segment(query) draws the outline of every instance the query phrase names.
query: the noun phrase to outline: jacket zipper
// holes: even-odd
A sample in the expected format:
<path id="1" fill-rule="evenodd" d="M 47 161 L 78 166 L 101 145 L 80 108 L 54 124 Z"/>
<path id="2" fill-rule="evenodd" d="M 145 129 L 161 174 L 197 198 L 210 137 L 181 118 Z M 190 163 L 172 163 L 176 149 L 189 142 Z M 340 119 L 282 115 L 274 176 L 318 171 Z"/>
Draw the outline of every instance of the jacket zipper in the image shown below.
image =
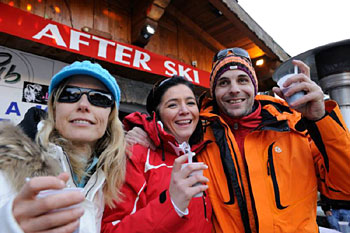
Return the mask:
<path id="1" fill-rule="evenodd" d="M 203 196 L 202 196 L 204 208 L 204 216 L 207 222 L 209 221 L 207 215 L 207 208 L 206 197 L 206 193 L 207 192 L 203 191 Z"/>
<path id="2" fill-rule="evenodd" d="M 275 197 L 275 201 L 277 208 L 281 210 L 286 208 L 289 206 L 282 206 L 280 199 L 280 196 L 278 184 L 277 180 L 276 173 L 274 166 L 272 150 L 275 143 L 275 142 L 271 144 L 268 149 L 268 154 L 267 169 L 267 173 L 269 177 L 270 175 L 272 180 L 274 191 Z"/>
<path id="3" fill-rule="evenodd" d="M 247 218 L 245 222 L 243 219 L 243 224 L 245 229 L 245 233 L 250 233 L 251 231 L 249 220 L 248 208 L 245 195 L 245 191 L 243 185 L 242 186 L 240 189 L 240 190 L 242 197 L 242 202 L 243 206 L 241 207 L 245 207 L 246 212 L 247 216 L 246 216 Z M 228 140 L 230 143 L 230 145 L 228 145 L 232 150 L 235 155 L 235 149 L 233 145 L 233 143 L 230 137 L 227 136 L 226 133 L 230 131 L 229 127 L 226 125 L 221 123 L 221 122 L 219 119 L 220 124 L 226 129 L 225 131 L 225 136 Z M 236 164 L 237 170 L 237 177 L 238 175 L 241 182 L 243 184 L 242 177 L 238 164 Z M 244 213 L 241 212 L 242 216 Z M 253 197 L 250 198 L 253 200 Z M 238 125 L 236 125 L 237 127 L 238 129 Z M 237 163 L 237 158 L 236 161 Z M 233 162 L 234 164 L 234 161 Z"/>
<path id="4" fill-rule="evenodd" d="M 245 192 L 240 188 L 239 187 L 240 190 L 239 191 L 242 197 L 242 206 L 240 206 L 239 201 L 238 203 L 239 209 L 241 213 L 243 222 L 244 230 L 245 228 L 245 233 L 250 233 L 251 231 L 248 214 L 248 209 L 245 196 Z M 213 118 L 215 119 L 211 121 L 214 122 L 216 121 L 220 126 L 224 128 L 224 131 L 226 139 L 228 139 L 227 142 L 229 148 L 230 146 L 232 150 L 235 156 L 236 156 L 234 148 L 233 143 L 230 137 L 228 137 L 226 133 L 230 130 L 228 126 L 222 123 L 218 116 Z M 241 174 L 239 168 L 240 167 L 236 164 L 238 166 L 235 166 L 235 162 L 233 161 L 232 161 L 234 166 L 239 170 L 236 171 L 237 179 L 241 179 L 240 180 L 242 184 L 242 179 Z M 237 202 L 238 201 L 238 197 L 235 198 L 237 198 Z M 228 175 L 226 174 L 225 174 L 226 176 Z M 252 197 L 251 197 L 252 199 L 254 198 Z M 234 203 L 229 203 L 232 204 Z M 244 214 L 244 218 L 243 216 Z"/>

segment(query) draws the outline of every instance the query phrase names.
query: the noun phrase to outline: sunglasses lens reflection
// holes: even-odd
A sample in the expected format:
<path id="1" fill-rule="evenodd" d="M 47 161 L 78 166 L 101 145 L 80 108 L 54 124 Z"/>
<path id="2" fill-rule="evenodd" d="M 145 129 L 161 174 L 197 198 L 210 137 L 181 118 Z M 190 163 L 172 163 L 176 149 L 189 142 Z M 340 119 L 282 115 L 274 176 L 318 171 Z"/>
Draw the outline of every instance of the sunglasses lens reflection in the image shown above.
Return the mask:
<path id="1" fill-rule="evenodd" d="M 71 87 L 67 86 L 61 93 L 58 99 L 58 102 L 69 103 L 73 103 L 79 101 L 81 97 L 83 94 L 87 94 L 89 102 L 93 105 L 101 107 L 110 107 L 112 106 L 114 101 L 112 95 L 109 93 L 97 90 L 86 88 Z"/>

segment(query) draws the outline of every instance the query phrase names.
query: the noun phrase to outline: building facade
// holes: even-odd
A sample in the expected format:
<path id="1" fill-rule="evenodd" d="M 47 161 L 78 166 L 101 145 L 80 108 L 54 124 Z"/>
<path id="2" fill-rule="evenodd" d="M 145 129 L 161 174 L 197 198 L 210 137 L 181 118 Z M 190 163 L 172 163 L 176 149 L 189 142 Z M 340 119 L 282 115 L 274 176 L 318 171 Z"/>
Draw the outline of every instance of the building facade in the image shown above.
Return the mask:
<path id="1" fill-rule="evenodd" d="M 273 40 L 239 5 L 236 1 L 222 0 L 145 0 L 141 1 L 129 0 L 89 0 L 85 1 L 71 0 L 46 0 L 16 1 L 0 0 L 0 83 L 1 102 L 0 107 L 0 120 L 11 120 L 18 123 L 28 108 L 35 106 L 46 109 L 47 87 L 52 76 L 64 66 L 77 60 L 94 60 L 110 71 L 117 80 L 122 90 L 121 110 L 122 116 L 134 111 L 145 111 L 145 99 L 153 83 L 161 78 L 175 75 L 182 75 L 195 84 L 198 94 L 209 88 L 209 75 L 213 55 L 222 48 L 241 47 L 248 51 L 254 64 L 259 60 L 264 64 L 255 66 L 259 80 L 259 90 L 268 92 L 274 84 L 271 78 L 276 67 L 290 57 Z"/>

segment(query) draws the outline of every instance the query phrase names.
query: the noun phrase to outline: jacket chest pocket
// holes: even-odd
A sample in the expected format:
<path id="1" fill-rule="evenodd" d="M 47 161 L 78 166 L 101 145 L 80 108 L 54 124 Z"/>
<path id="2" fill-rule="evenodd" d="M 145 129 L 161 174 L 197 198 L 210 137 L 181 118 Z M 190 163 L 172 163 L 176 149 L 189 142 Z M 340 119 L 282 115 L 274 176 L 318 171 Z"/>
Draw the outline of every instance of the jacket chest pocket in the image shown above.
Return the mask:
<path id="1" fill-rule="evenodd" d="M 302 139 L 297 145 L 295 141 L 284 141 L 277 141 L 269 145 L 267 152 L 267 170 L 268 180 L 273 193 L 275 204 L 277 209 L 282 210 L 302 200 L 309 194 L 317 189 L 317 184 L 314 166 L 313 159 L 308 146 L 306 145 L 301 146 Z"/>

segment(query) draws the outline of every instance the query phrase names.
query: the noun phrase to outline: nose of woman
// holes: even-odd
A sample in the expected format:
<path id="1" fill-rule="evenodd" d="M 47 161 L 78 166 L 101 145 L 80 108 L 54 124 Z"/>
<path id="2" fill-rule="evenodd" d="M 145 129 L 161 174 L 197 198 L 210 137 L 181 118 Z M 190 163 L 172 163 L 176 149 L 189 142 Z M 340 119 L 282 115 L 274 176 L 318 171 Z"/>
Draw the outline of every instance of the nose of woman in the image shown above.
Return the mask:
<path id="1" fill-rule="evenodd" d="M 183 103 L 180 105 L 179 114 L 184 115 L 190 114 L 188 113 L 190 112 L 188 107 L 186 103 Z"/>
<path id="2" fill-rule="evenodd" d="M 89 111 L 89 109 L 91 106 L 91 105 L 88 99 L 87 94 L 83 94 L 78 102 L 77 101 L 78 106 L 78 110 L 83 111 Z"/>

